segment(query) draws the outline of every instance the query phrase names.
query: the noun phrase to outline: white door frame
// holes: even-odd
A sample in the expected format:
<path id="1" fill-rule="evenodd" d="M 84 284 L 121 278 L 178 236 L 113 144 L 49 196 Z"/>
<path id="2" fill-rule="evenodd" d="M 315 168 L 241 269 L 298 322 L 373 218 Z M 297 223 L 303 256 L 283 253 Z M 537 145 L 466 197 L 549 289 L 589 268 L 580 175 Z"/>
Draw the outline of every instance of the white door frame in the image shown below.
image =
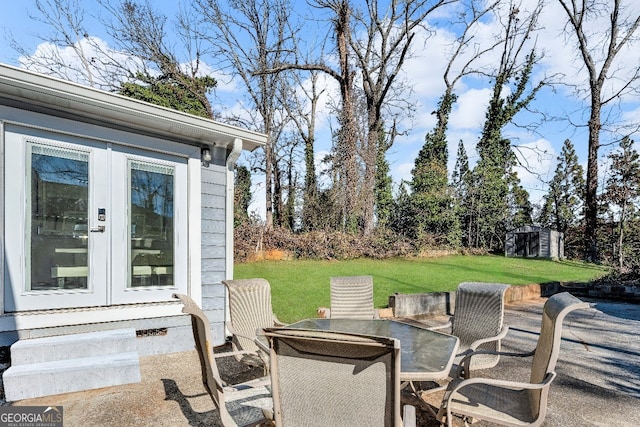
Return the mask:
<path id="1" fill-rule="evenodd" d="M 199 269 L 195 274 L 189 270 L 201 264 L 193 259 L 199 260 L 199 236 L 193 239 L 189 236 L 200 225 L 199 219 L 188 213 L 194 210 L 200 211 L 200 198 L 189 194 L 195 189 L 199 191 L 200 185 L 189 185 L 189 180 L 199 179 L 200 162 L 198 149 L 168 142 L 166 147 L 158 140 L 154 145 L 165 151 L 161 152 L 138 149 L 83 135 L 73 135 L 51 131 L 38 132 L 33 137 L 16 132 L 9 135 L 5 132 L 5 177 L 17 177 L 10 186 L 5 187 L 5 207 L 11 207 L 12 211 L 5 213 L 5 273 L 4 312 L 64 308 L 105 306 L 117 304 L 164 301 L 170 300 L 173 292 L 189 293 L 197 289 L 195 297 L 200 298 L 199 286 L 193 286 L 192 280 L 200 281 Z M 27 201 L 29 188 L 26 182 L 31 170 L 24 170 L 27 165 L 27 144 L 32 142 L 50 144 L 70 148 L 79 148 L 88 152 L 91 164 L 99 163 L 98 168 L 90 168 L 90 181 L 107 182 L 102 190 L 94 186 L 90 188 L 90 216 L 94 216 L 99 206 L 107 208 L 107 219 L 103 224 L 107 230 L 113 230 L 114 224 L 120 228 L 118 239 L 114 230 L 110 233 L 90 233 L 90 256 L 94 275 L 87 290 L 65 290 L 28 292 L 25 285 L 30 273 L 27 258 L 30 254 L 27 242 L 29 235 L 28 225 L 30 214 Z M 126 159 L 134 157 L 155 162 L 174 163 L 176 167 L 175 213 L 177 224 L 175 233 L 176 247 L 174 286 L 149 289 L 127 289 L 128 280 L 122 283 L 122 272 L 128 264 L 122 262 L 121 254 L 128 254 L 127 246 L 120 247 L 127 228 L 126 223 L 114 208 L 114 197 L 118 197 L 118 203 L 122 202 L 125 175 L 115 175 L 120 172 L 112 169 L 114 158 L 126 164 Z M 184 149 L 178 155 L 170 155 L 177 146 Z M 111 184 L 120 178 L 120 189 L 112 193 L 116 186 Z M 89 218 L 89 227 L 97 225 L 94 218 Z M 105 172 L 112 175 L 115 179 L 103 178 Z M 98 265 L 104 259 L 104 269 Z M 107 252 L 103 253 L 97 247 L 102 247 Z"/>

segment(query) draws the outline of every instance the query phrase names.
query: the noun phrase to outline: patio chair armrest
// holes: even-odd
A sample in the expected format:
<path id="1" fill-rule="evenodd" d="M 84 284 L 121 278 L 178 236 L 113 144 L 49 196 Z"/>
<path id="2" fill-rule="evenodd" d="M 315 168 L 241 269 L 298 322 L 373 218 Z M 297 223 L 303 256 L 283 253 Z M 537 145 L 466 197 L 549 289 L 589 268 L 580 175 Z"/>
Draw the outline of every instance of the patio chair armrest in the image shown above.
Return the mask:
<path id="1" fill-rule="evenodd" d="M 477 340 L 472 343 L 469 347 L 470 350 L 474 351 L 481 345 L 488 342 L 496 341 L 500 340 L 506 336 L 509 330 L 508 326 L 504 326 L 500 332 L 496 335 L 492 337 L 489 337 Z"/>
<path id="2" fill-rule="evenodd" d="M 515 390 L 523 390 L 527 389 L 532 390 L 542 389 L 549 385 L 553 381 L 556 376 L 556 372 L 548 372 L 541 383 L 537 383 L 519 382 L 506 380 L 482 378 L 473 378 L 462 380 L 456 384 L 452 382 L 455 386 L 451 390 L 447 390 L 446 395 L 446 400 L 449 401 L 454 393 L 463 388 L 475 384 L 481 384 L 505 388 Z"/>
<path id="3" fill-rule="evenodd" d="M 446 324 L 441 325 L 437 325 L 432 327 L 426 328 L 433 331 L 437 331 L 443 329 L 450 328 L 452 327 L 452 323 L 450 319 Z"/>
<path id="4" fill-rule="evenodd" d="M 403 414 L 402 418 L 403 422 L 403 427 L 416 427 L 416 410 L 415 406 L 411 405 L 404 405 L 403 410 Z"/>
<path id="5" fill-rule="evenodd" d="M 274 412 L 273 408 L 262 408 L 263 415 L 264 415 L 267 420 L 274 421 Z"/>
<path id="6" fill-rule="evenodd" d="M 511 357 L 530 357 L 534 355 L 535 349 L 534 350 L 524 353 L 506 352 L 502 351 L 480 350 L 469 351 L 460 361 L 456 372 L 455 377 L 462 378 L 470 378 L 470 371 L 469 366 L 471 357 L 475 355 L 487 354 Z"/>

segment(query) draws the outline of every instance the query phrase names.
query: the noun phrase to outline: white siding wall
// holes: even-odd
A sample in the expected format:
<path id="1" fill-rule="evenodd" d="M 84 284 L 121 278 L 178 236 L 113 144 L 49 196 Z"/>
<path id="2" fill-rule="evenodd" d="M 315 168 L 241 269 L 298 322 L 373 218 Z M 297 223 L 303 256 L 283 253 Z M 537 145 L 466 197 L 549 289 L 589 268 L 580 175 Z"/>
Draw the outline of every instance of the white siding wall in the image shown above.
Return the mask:
<path id="1" fill-rule="evenodd" d="M 201 223 L 202 227 L 201 242 L 202 306 L 211 323 L 214 345 L 222 344 L 225 338 L 224 333 L 225 305 L 225 290 L 221 282 L 226 276 L 225 223 L 226 167 L 214 161 L 210 165 L 202 168 L 202 188 Z"/>

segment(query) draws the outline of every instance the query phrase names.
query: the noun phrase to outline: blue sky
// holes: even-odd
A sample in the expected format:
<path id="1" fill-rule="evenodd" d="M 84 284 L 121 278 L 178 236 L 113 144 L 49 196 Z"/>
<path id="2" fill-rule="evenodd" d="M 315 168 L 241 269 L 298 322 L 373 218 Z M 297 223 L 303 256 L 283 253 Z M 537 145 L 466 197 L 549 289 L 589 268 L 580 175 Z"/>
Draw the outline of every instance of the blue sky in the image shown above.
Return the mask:
<path id="1" fill-rule="evenodd" d="M 516 145 L 523 164 L 527 163 L 529 171 L 519 168 L 518 173 L 533 202 L 537 202 L 546 190 L 546 182 L 552 178 L 558 153 L 565 139 L 572 139 L 581 163 L 586 165 L 587 139 L 585 103 L 576 95 L 570 85 L 584 82 L 585 73 L 579 67 L 574 40 L 566 40 L 561 32 L 565 18 L 556 1 L 549 0 L 540 17 L 544 30 L 536 34 L 535 42 L 545 55 L 534 77 L 563 73 L 561 81 L 567 85 L 543 90 L 532 104 L 533 108 L 541 110 L 555 120 L 546 120 L 535 133 L 519 126 L 508 126 L 504 133 Z M 414 45 L 413 57 L 408 60 L 401 77 L 413 86 L 412 100 L 416 106 L 415 116 L 410 122 L 404 122 L 407 135 L 398 138 L 388 154 L 395 187 L 403 179 L 408 179 L 416 156 L 422 146 L 425 135 L 436 122 L 432 113 L 444 89 L 441 75 L 448 59 L 444 53 L 453 36 L 446 25 L 446 17 L 443 10 L 439 21 L 431 20 L 431 33 L 418 31 Z M 453 168 L 458 141 L 462 139 L 472 162 L 476 159 L 475 146 L 484 118 L 491 89 L 484 80 L 464 79 L 457 88 L 458 101 L 451 116 L 449 132 L 449 171 Z M 0 19 L 4 38 L 10 33 L 35 54 L 38 42 L 33 33 L 47 34 L 50 30 L 29 19 L 27 10 L 34 9 L 32 0 L 4 2 Z M 244 100 L 241 83 L 218 78 L 225 82 L 215 93 L 220 97 L 213 101 L 219 109 L 237 110 Z M 628 123 L 640 123 L 640 96 L 621 98 L 619 105 L 621 118 Z M 615 66 L 624 71 L 636 67 L 640 61 L 640 42 L 623 52 Z M 319 158 L 329 150 L 329 132 L 330 116 L 326 107 L 321 113 L 326 113 L 316 138 L 321 142 L 317 149 Z M 477 34 L 479 42 L 488 40 L 497 27 L 497 22 L 486 21 Z M 17 54 L 8 47 L 5 39 L 5 48 L 0 51 L 0 62 L 18 66 Z M 176 1 L 153 1 L 155 8 L 165 10 L 176 10 Z M 254 206 L 260 212 L 262 186 L 258 180 L 255 186 Z M 612 147 L 606 145 L 615 140 L 608 135 L 602 135 L 601 157 L 605 156 Z M 630 8 L 626 14 L 636 16 L 640 11 L 640 2 L 626 0 Z M 516 116 L 516 122 L 527 124 L 532 117 L 525 113 Z M 87 10 L 94 10 L 93 0 L 81 0 L 81 6 Z M 521 0 L 520 8 L 524 10 L 535 0 Z M 90 36 L 103 38 L 109 43 L 104 33 L 95 33 Z M 630 135 L 636 142 L 640 141 L 638 133 Z M 496 59 L 489 56 L 485 60 L 487 65 Z M 98 32 L 100 26 L 89 26 Z M 593 24 L 593 30 L 598 31 L 598 24 Z M 207 64 L 214 70 L 216 64 Z"/>

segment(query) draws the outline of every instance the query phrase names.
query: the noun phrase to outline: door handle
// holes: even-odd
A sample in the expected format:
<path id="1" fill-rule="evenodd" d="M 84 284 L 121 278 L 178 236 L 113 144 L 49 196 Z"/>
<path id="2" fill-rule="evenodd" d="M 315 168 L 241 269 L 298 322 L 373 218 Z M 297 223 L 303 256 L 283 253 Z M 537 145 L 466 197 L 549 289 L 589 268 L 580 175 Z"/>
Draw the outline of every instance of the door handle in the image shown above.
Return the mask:
<path id="1" fill-rule="evenodd" d="M 90 228 L 90 232 L 98 232 L 102 233 L 105 232 L 105 226 L 99 225 L 101 226 L 92 227 Z"/>

